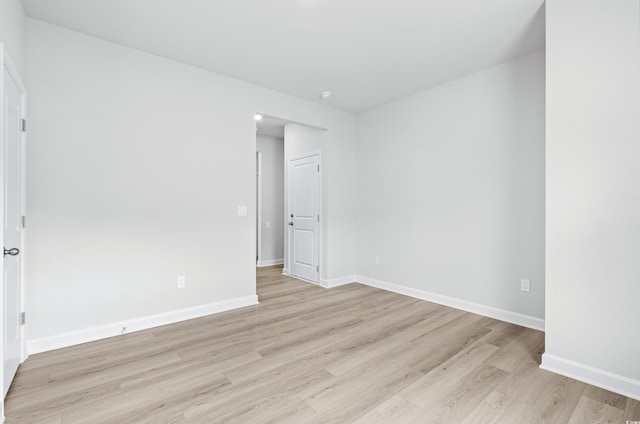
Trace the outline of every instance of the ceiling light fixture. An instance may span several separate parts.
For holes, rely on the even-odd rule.
[[[254,117],[256,121],[260,121],[264,118],[263,115],[257,114],[256,113]]]
[[[330,98],[332,94],[330,91],[324,91],[320,93],[320,97],[322,100],[326,100]]]

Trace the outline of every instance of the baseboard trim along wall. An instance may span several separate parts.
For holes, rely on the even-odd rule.
[[[326,288],[331,288],[340,286],[352,283],[357,282],[357,277],[354,275],[344,277],[332,279],[320,279],[320,286]]]
[[[265,267],[279,265],[283,265],[284,263],[284,259],[275,259],[273,260],[258,261],[257,263],[257,267]]]
[[[545,352],[542,356],[542,362],[539,368],[561,375],[595,386],[614,392],[633,399],[640,400],[640,381],[606,371],[556,356]]]
[[[356,275],[356,282],[377,288],[404,295],[443,305],[492,318],[541,331],[544,331],[545,323],[543,319],[538,318],[514,312],[462,300],[407,287],[362,276]]]
[[[228,300],[169,312],[105,325],[66,333],[49,337],[31,340],[27,340],[27,351],[29,355],[98,340],[119,335],[152,328],[222,312],[258,304],[258,295],[244,297]]]

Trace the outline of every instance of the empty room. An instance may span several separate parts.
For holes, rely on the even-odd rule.
[[[368,424],[485,423],[640,423],[640,269],[640,166],[640,2],[636,0],[402,0],[398,1],[274,0],[137,0],[1,0],[0,15],[2,172],[3,278],[0,324],[3,333],[1,422],[9,424],[186,423]]]

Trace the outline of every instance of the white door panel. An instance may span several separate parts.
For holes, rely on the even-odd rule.
[[[314,234],[313,230],[299,229],[294,229],[294,238],[299,248],[297,249],[294,250],[294,262],[298,265],[308,266],[311,267],[315,266],[314,259]]]
[[[320,153],[307,156],[289,159],[288,172],[289,197],[290,237],[291,254],[290,261],[290,275],[317,283],[319,283],[319,269],[320,221],[319,217],[320,211],[320,189],[321,185],[320,160]]]
[[[3,241],[5,252],[3,261],[4,303],[4,376],[3,387],[5,397],[22,358],[22,334],[20,317],[22,301],[21,297],[22,259],[23,255],[22,230],[23,165],[22,127],[23,105],[23,96],[7,69],[3,66],[3,121],[4,125],[3,144],[3,214]]]

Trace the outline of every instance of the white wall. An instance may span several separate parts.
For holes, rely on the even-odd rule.
[[[290,123],[285,126],[285,182],[288,172],[286,158],[317,150],[322,151],[322,202],[321,221],[322,225],[321,270],[321,283],[345,278],[349,279],[355,274],[355,207],[356,197],[355,176],[356,150],[355,144],[335,143],[335,129],[319,126],[321,129]],[[288,249],[287,241],[285,238],[285,264],[287,263]],[[285,188],[285,212],[287,208],[287,194]],[[342,171],[347,169],[354,178]],[[351,134],[356,138],[356,131]]]
[[[640,4],[637,0],[565,0],[547,2],[547,222],[546,237],[547,291],[546,302],[547,318],[546,351],[542,361],[544,367],[604,386],[640,399],[640,338],[638,334],[640,287],[639,279],[640,237]]]
[[[18,71],[24,77],[24,28],[25,14],[20,0],[2,0],[0,3],[0,41],[4,46]]]
[[[262,157],[262,198],[261,225],[262,233],[260,262],[272,264],[271,263],[284,260],[284,221],[285,217],[284,206],[284,139],[258,133],[256,141],[256,148]]]
[[[544,52],[539,51],[518,59],[454,81],[363,113],[358,118],[359,130],[357,172],[357,273],[367,278],[398,285],[405,291],[438,295],[539,319],[544,318]],[[531,279],[531,293],[520,292],[520,278]],[[380,265],[374,265],[374,256],[380,256]]]
[[[95,327],[255,295],[255,161],[256,143],[254,114],[257,110],[271,115],[331,129],[327,141],[332,147],[328,162],[331,172],[347,182],[332,188],[336,197],[351,195],[355,175],[352,168],[343,165],[354,161],[356,118],[352,115],[34,20],[27,19],[27,79],[31,94],[28,161],[29,243],[26,296],[29,315],[28,339],[35,343],[52,337],[51,346],[73,332],[91,332]],[[342,246],[345,256],[336,260],[329,274],[353,267],[354,230],[327,235]],[[350,211],[327,218],[338,228],[354,228],[353,200],[340,206]],[[235,214],[238,205],[248,205],[249,216],[241,218]],[[186,289],[177,289],[177,276],[186,275]]]
[[[326,284],[336,280],[347,280],[352,282],[355,271],[355,209],[356,195],[355,176],[356,150],[355,144],[335,143],[335,129],[320,126],[322,129],[290,123],[285,126],[285,181],[288,173],[287,158],[319,149],[322,153],[322,209],[321,213],[322,237],[320,272],[321,284]],[[287,241],[285,238],[285,264],[287,263],[288,249]],[[348,169],[354,180],[342,171]],[[285,212],[287,209],[287,194],[285,188]],[[357,137],[354,131],[353,138]]]

